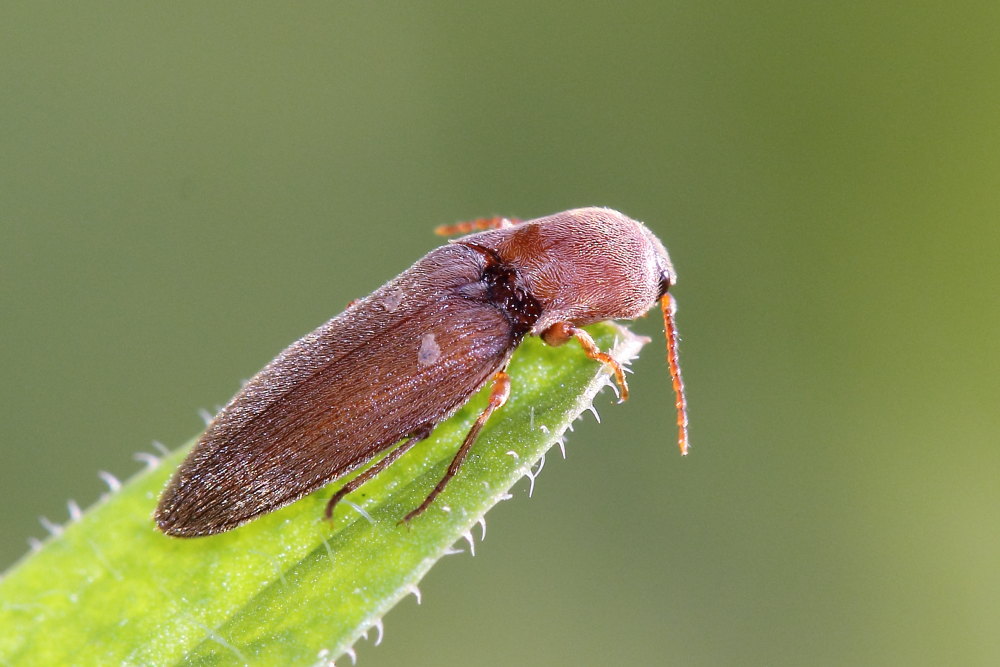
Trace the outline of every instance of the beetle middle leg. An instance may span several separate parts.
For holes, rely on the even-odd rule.
[[[622,367],[615,359],[608,354],[601,351],[592,338],[586,331],[567,322],[557,322],[541,333],[541,337],[546,344],[554,346],[559,346],[576,337],[588,358],[602,362],[612,370],[620,390],[620,402],[627,400],[629,395],[628,387]]]
[[[421,505],[406,515],[400,523],[406,523],[425,511],[457,472],[476,439],[481,429],[494,411],[504,405],[510,394],[511,381],[509,375],[502,369],[494,375],[492,388],[487,406],[476,420],[448,468],[444,476],[421,504]]]
[[[521,220],[512,218],[500,217],[492,217],[490,218],[483,218],[446,225],[441,225],[435,228],[435,234],[442,236],[449,236],[493,229],[501,229],[513,226],[520,223]]]
[[[408,437],[406,441],[391,451],[380,460],[362,473],[347,483],[332,496],[325,507],[324,518],[331,521],[334,508],[341,499],[364,484],[394,462],[414,445],[428,437],[433,429],[433,425],[424,425]]]

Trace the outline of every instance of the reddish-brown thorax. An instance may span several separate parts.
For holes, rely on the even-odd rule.
[[[614,210],[594,207],[571,210],[525,222],[467,236],[454,242],[492,251],[503,262],[515,268],[526,292],[538,302],[541,311],[530,332],[555,345],[566,339],[567,324],[579,327],[609,319],[632,319],[644,314],[661,300],[668,348],[668,363],[675,392],[680,449],[685,455],[688,449],[686,403],[677,352],[678,337],[673,319],[675,303],[666,291],[676,283],[676,275],[665,247],[644,225]]]
[[[502,229],[489,231],[459,239],[459,243],[474,244],[494,251],[505,262],[517,268],[527,290],[541,305],[543,311],[530,333],[540,334],[556,322],[566,321],[582,326],[609,319],[631,319],[643,314],[656,304],[662,293],[661,285],[673,285],[675,278],[672,265],[662,244],[641,224],[613,210],[598,208],[584,208],[564,212]]]

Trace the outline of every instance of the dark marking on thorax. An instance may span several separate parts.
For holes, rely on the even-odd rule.
[[[493,250],[471,244],[466,245],[484,254],[487,260],[479,281],[484,289],[483,300],[500,310],[511,323],[515,344],[519,342],[532,328],[541,315],[542,306],[523,285],[516,268],[508,263],[503,262]]]

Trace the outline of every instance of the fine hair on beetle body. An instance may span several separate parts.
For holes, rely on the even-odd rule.
[[[488,403],[475,422],[438,485],[402,521],[409,521],[427,509],[460,467],[484,424],[509,397],[511,380],[506,371],[511,356],[525,335],[537,335],[550,346],[577,340],[589,358],[609,366],[625,401],[629,391],[620,365],[598,347],[582,327],[605,320],[636,318],[659,303],[663,312],[681,452],[687,453],[686,406],[679,366],[673,300],[668,291],[677,278],[664,245],[642,224],[607,208],[581,208],[525,222],[493,217],[437,229],[442,234],[468,233],[433,250],[400,275],[287,348],[252,379],[214,419],[167,486],[154,515],[157,526],[168,535],[185,537],[221,533],[294,501],[385,454],[378,462],[343,486],[327,503],[327,518],[338,501],[397,460],[488,383],[492,383]]]

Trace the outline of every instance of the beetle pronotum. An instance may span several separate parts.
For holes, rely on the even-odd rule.
[[[164,491],[155,513],[156,524],[165,534],[196,537],[225,531],[285,505],[358,468],[388,450],[380,460],[341,488],[327,503],[326,516],[331,516],[334,505],[422,440],[488,382],[493,381],[488,404],[474,424],[440,482],[403,521],[421,514],[456,474],[485,422],[509,397],[510,379],[506,372],[511,355],[525,335],[539,335],[548,345],[561,345],[575,338],[589,357],[610,367],[625,401],[629,392],[622,369],[581,327],[603,320],[638,318],[660,301],[664,322],[682,455],[688,448],[686,405],[678,359],[673,300],[668,291],[677,278],[665,247],[645,226],[615,211],[602,208],[583,208],[522,222],[495,217],[438,229],[445,234],[474,232],[431,251],[402,274],[287,348],[245,385],[211,423]]]

